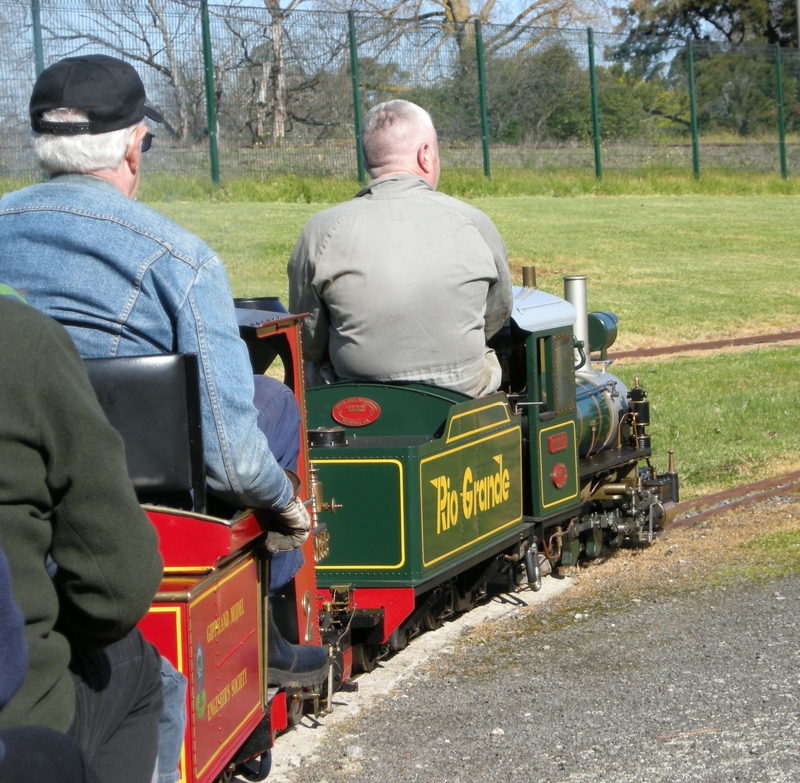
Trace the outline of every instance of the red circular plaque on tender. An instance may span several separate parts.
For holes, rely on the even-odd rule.
[[[552,481],[555,487],[560,490],[563,489],[567,482],[568,478],[568,472],[566,466],[562,463],[557,463],[553,468],[550,475]]]
[[[362,397],[351,397],[340,401],[332,408],[332,417],[342,425],[353,427],[365,426],[374,422],[380,415],[381,411],[379,405],[373,400]]]

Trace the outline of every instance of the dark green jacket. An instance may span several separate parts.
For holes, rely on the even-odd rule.
[[[138,504],[127,476],[121,439],[106,421],[94,395],[81,360],[64,328],[20,301],[0,296],[0,543],[9,561],[14,599],[25,617],[25,634],[29,652],[29,670],[21,688],[0,713],[0,728],[32,723],[66,731],[72,722],[75,706],[74,689],[68,669],[70,647],[96,650],[124,637],[146,613],[162,576],[162,562],[157,550],[157,534]],[[55,578],[50,578],[45,565],[48,553],[57,566]]]

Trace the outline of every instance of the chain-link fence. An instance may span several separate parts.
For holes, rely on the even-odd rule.
[[[393,20],[355,14],[280,9],[276,0],[242,0],[225,5],[185,0],[0,0],[0,77],[3,81],[0,176],[31,180],[39,176],[29,144],[27,101],[37,71],[64,56],[104,52],[132,61],[142,75],[150,101],[167,119],[148,158],[148,169],[181,176],[248,177],[263,179],[278,173],[351,177],[359,171],[356,136],[360,116],[376,102],[406,97],[429,110],[439,131],[444,167],[498,172],[502,169],[590,169],[599,174],[608,169],[675,168],[689,171],[711,166],[791,173],[800,170],[800,60],[797,49],[701,42],[519,26]]]

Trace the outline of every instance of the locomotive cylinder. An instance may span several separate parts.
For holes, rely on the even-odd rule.
[[[650,435],[645,432],[645,427],[650,425],[650,411],[646,392],[640,388],[638,376],[634,377],[634,386],[631,390],[629,396],[630,400],[629,407],[634,417],[635,427],[637,442],[640,448],[644,449],[650,447]]]

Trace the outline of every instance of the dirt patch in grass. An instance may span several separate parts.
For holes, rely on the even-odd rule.
[[[614,361],[613,366],[624,366],[644,362],[674,361],[678,357],[696,358],[710,355],[729,354],[739,354],[757,350],[773,349],[777,347],[800,345],[800,340],[794,339],[787,339],[776,342],[742,346],[733,346],[711,349],[692,350],[688,348],[677,353],[649,356],[645,358],[627,357],[613,358],[614,351],[610,352]],[[710,337],[709,341],[713,339],[729,339],[765,335],[779,334],[790,330],[784,330],[766,327],[761,329],[755,327],[751,329],[745,329],[730,337]],[[654,340],[642,349],[664,347],[675,344],[666,339]],[[628,350],[639,350],[635,339],[631,339],[629,347],[624,348],[619,344],[614,344],[614,350],[619,351]]]

